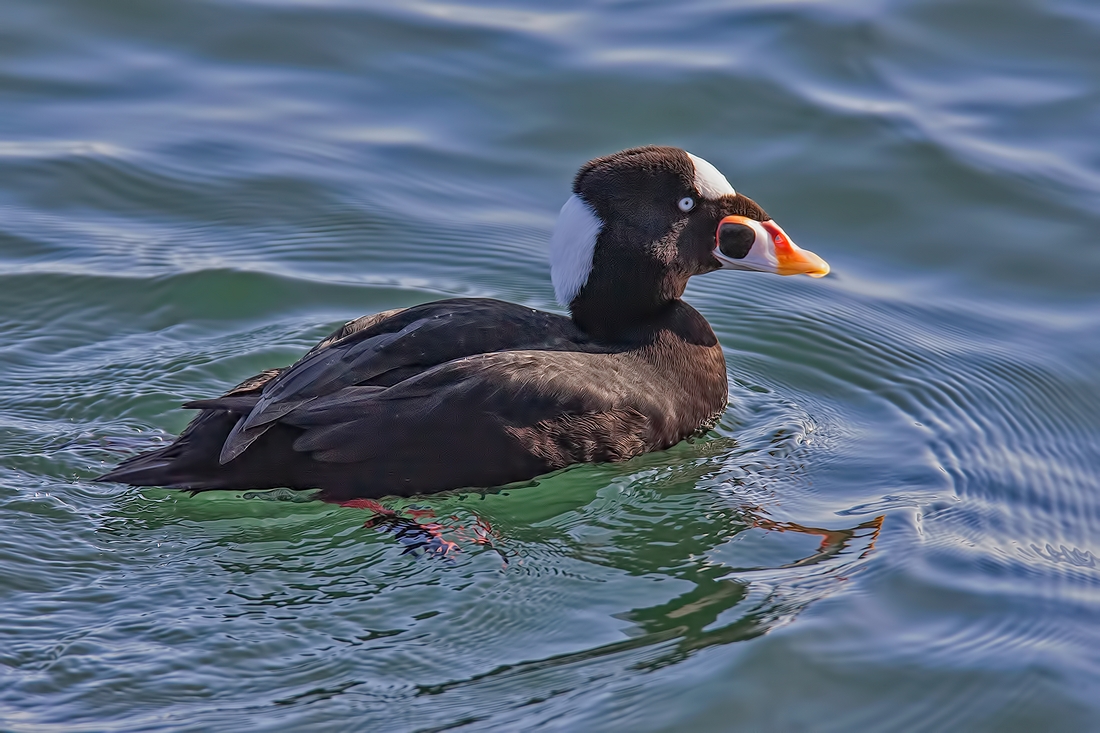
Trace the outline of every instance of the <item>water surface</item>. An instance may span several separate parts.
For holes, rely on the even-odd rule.
[[[918,0],[755,2],[370,3],[283,1],[0,0],[0,593],[0,727],[16,731],[262,730],[1079,731],[1100,728],[1100,246],[1100,64],[1100,14],[1091,0]],[[693,281],[686,297],[711,321],[727,353],[732,402],[709,437],[622,464],[575,468],[523,487],[389,502],[405,523],[369,522],[372,512],[240,491],[189,495],[92,481],[122,457],[169,440],[188,420],[179,403],[215,394],[258,370],[287,363],[347,318],[449,296],[490,296],[554,310],[544,246],[575,169],[589,157],[651,142],[682,146],[709,160],[835,270],[823,280],[722,272]]]

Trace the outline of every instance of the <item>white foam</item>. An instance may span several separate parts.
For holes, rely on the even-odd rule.
[[[704,197],[714,199],[724,195],[736,195],[735,191],[729,182],[717,168],[707,161],[692,154],[688,153],[695,166],[695,186]]]
[[[563,205],[549,243],[549,256],[551,268],[551,276],[558,302],[565,307],[575,298],[587,281],[592,268],[595,245],[604,224],[588,203],[576,195],[572,195]]]

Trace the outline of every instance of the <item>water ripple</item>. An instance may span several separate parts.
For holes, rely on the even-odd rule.
[[[383,729],[743,730],[1096,730],[1096,678],[1100,432],[1097,205],[1096,9],[1082,0],[664,3],[653,0],[515,8],[488,1],[401,4],[219,0],[142,9],[131,3],[54,0],[6,6],[0,37],[0,92],[6,96],[0,176],[0,715],[13,730],[342,729],[352,720]],[[94,483],[90,479],[125,455],[169,441],[188,418],[178,403],[217,392],[262,369],[287,363],[346,318],[450,295],[483,295],[554,308],[543,247],[578,163],[590,156],[649,141],[682,145],[709,159],[835,269],[823,281],[721,272],[693,281],[686,297],[712,321],[727,354],[731,401],[717,428],[702,438],[622,464],[573,468],[522,486],[385,502],[385,511],[325,505],[283,492],[219,492],[196,496]]]

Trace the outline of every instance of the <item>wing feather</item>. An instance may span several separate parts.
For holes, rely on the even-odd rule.
[[[445,443],[449,453],[468,450],[492,460],[505,451],[521,452],[525,459],[556,467],[575,462],[575,453],[589,460],[606,455],[602,460],[618,460],[640,453],[660,430],[662,418],[670,410],[669,397],[658,394],[642,400],[630,387],[639,379],[631,364],[617,364],[605,355],[515,351],[476,356],[442,365],[393,387],[351,387],[303,405],[283,417],[281,421],[304,430],[294,441],[293,450],[310,453],[315,461],[334,463],[365,463],[398,466],[405,461],[422,461],[438,453]],[[576,450],[566,448],[575,442]]]
[[[368,392],[346,392],[348,388],[362,386],[388,387],[413,382],[420,374],[457,359],[504,350],[530,348],[534,341],[572,347],[585,340],[569,319],[501,301],[485,299],[453,299],[365,317],[348,323],[292,365],[267,382],[251,410],[233,426],[222,447],[218,462],[224,465],[240,455],[278,422],[295,425],[297,421],[319,422],[323,414],[336,423],[358,408],[363,410]],[[410,400],[418,393],[409,390],[389,397]],[[237,400],[232,406],[239,409],[244,404]]]

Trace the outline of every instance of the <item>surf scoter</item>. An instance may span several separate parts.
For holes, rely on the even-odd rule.
[[[251,377],[222,396],[183,405],[201,411],[171,445],[126,460],[100,480],[192,490],[275,488],[320,489],[320,498],[335,501],[499,485],[527,479],[579,462],[619,461],[670,446],[714,424],[728,403],[724,355],[708,322],[681,298],[689,277],[724,269],[824,276],[830,268],[821,258],[796,246],[754,201],[736,192],[713,165],[678,148],[646,146],[591,160],[579,170],[550,241],[551,276],[558,300],[570,310],[571,318],[493,299],[450,299],[366,316],[347,323],[290,366]]]

